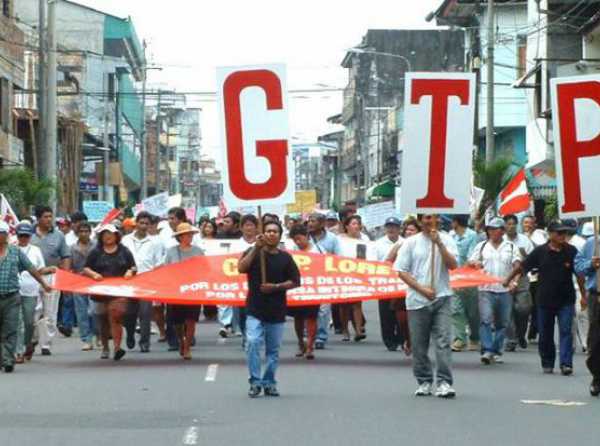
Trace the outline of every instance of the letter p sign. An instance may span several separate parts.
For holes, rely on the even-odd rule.
[[[559,211],[562,216],[577,217],[600,216],[600,194],[598,194],[598,181],[600,177],[600,75],[551,79],[551,88],[553,103],[553,117],[555,144],[555,154],[557,170],[557,185],[559,201]]]
[[[285,67],[280,65],[223,68],[217,69],[219,101],[223,148],[224,200],[229,207],[253,205],[284,204],[294,202],[294,172],[291,152],[288,143],[289,137],[287,101],[285,86]]]

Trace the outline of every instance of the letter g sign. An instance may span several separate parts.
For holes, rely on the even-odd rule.
[[[220,101],[225,154],[223,166],[225,170],[224,195],[229,206],[255,204],[281,204],[293,202],[294,186],[288,142],[287,114],[282,77],[278,73],[280,66],[267,66],[244,69],[221,69],[229,72],[220,72]],[[254,86],[254,94],[243,96],[243,91]],[[263,95],[255,93],[259,88]],[[290,189],[292,200],[288,199]]]

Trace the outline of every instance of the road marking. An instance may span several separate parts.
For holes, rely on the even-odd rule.
[[[196,445],[198,441],[198,428],[195,426],[190,426],[186,431],[183,438],[183,444],[186,445]]]
[[[205,380],[207,382],[214,382],[216,379],[217,374],[218,370],[218,364],[210,364],[207,369]]]
[[[540,405],[546,405],[564,407],[584,406],[588,404],[585,402],[572,401],[562,400],[521,400],[521,402],[525,404]]]

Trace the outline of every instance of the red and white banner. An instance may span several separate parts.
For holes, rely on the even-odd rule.
[[[8,224],[12,231],[14,231],[14,228],[19,224],[19,220],[17,216],[13,210],[10,204],[6,198],[4,194],[0,194],[0,216],[2,220]]]
[[[217,68],[219,114],[221,122],[222,141],[224,146],[223,174],[224,200],[228,207],[267,205],[293,203],[295,198],[294,164],[291,149],[289,145],[289,128],[285,65],[264,65],[262,66]]]
[[[199,256],[180,263],[164,266],[150,272],[138,275],[131,279],[113,278],[97,282],[83,276],[59,270],[55,279],[54,288],[58,290],[100,296],[121,296],[174,304],[201,304],[239,306],[244,306],[247,290],[247,276],[237,272],[238,255],[223,255],[219,256]],[[302,276],[302,286],[288,292],[288,304],[292,306],[312,304],[349,302],[374,299],[387,299],[403,297],[406,292],[406,286],[388,264],[320,254],[292,252]],[[501,280],[490,276],[479,270],[463,268],[451,272],[452,286],[456,288],[471,287],[486,284],[497,283]]]
[[[501,192],[499,198],[500,203],[498,213],[501,217],[511,214],[515,214],[529,210],[531,205],[531,198],[528,191],[526,179],[525,169],[521,169],[517,173],[509,182]]]
[[[551,79],[551,88],[553,111],[554,140],[560,217],[587,217],[600,215],[600,195],[598,191],[598,181],[600,169],[600,75],[592,75]]]
[[[402,163],[401,214],[428,213],[468,214],[470,210],[475,101],[475,75],[467,73],[419,73],[406,73],[405,90],[405,137],[403,145]]]

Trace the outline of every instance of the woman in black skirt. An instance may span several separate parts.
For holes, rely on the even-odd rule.
[[[317,330],[317,321],[320,305],[308,305],[306,306],[300,306],[288,307],[288,315],[294,318],[294,325],[299,347],[296,357],[304,357],[308,360],[314,360],[314,346]],[[306,227],[302,225],[295,225],[290,229],[289,238],[293,240],[296,250],[308,252],[319,253],[318,249],[311,243]],[[304,332],[306,328],[307,342],[304,342]]]
[[[170,324],[174,326],[178,339],[180,355],[186,360],[192,360],[191,349],[191,344],[195,334],[195,330],[199,317],[201,309],[201,305],[167,305],[167,318]],[[177,240],[179,244],[168,249],[166,255],[165,264],[170,264],[177,263],[195,256],[204,255],[204,251],[199,247],[192,245],[193,235],[200,232],[188,223],[182,223],[177,226],[176,231],[173,235]]]

